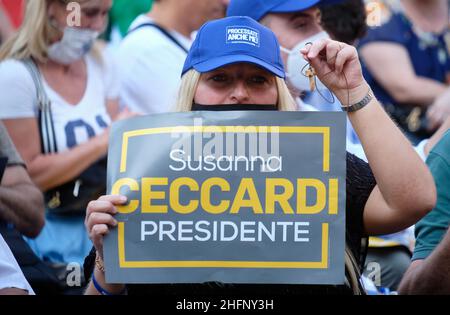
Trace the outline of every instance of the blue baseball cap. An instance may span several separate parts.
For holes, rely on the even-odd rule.
[[[258,21],[262,19],[266,15],[269,13],[287,13],[301,11],[305,10],[317,5],[322,1],[318,0],[231,0],[227,10],[227,16],[248,16]]]
[[[244,62],[254,64],[261,67],[279,77],[285,78],[285,72],[282,60],[280,54],[280,47],[275,35],[271,30],[252,19],[248,17],[240,16],[234,16],[208,22],[201,27],[188,53],[182,72],[182,76],[189,70],[194,69],[201,73],[208,72],[227,65]]]

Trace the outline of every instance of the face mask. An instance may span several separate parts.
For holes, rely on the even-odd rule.
[[[273,111],[277,111],[278,109],[277,105],[267,105],[245,104],[230,104],[210,105],[206,105],[196,104],[194,103],[191,110],[194,111],[249,111],[260,110],[265,111],[269,110]]]
[[[58,42],[51,45],[48,50],[48,54],[49,58],[53,60],[62,64],[70,64],[78,60],[79,60],[89,52],[98,36],[99,36],[99,32],[88,29],[83,29],[71,27],[65,27],[64,30],[63,38]]]
[[[288,54],[287,64],[286,68],[286,72],[287,79],[290,85],[300,91],[304,91],[306,92],[310,91],[310,85],[309,78],[305,74],[307,67],[308,62],[304,59],[300,52],[301,49],[305,47],[307,43],[311,43],[318,40],[330,38],[326,32],[321,32],[299,43],[291,50],[281,47],[281,51],[282,51]],[[319,90],[328,90],[316,76],[316,88]]]

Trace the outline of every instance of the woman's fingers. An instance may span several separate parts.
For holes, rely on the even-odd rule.
[[[310,60],[316,59],[324,48],[326,48],[327,44],[332,40],[326,39],[322,39],[313,43],[312,45],[307,45],[310,46],[307,56]]]
[[[103,237],[109,233],[109,229],[107,225],[105,224],[99,224],[94,226],[93,227],[90,234],[89,235],[94,245],[94,246],[102,259],[103,259]]]
[[[308,54],[309,54],[310,49],[313,44],[311,43],[307,43],[304,47],[300,49],[300,53],[302,54],[304,59],[309,62]]]
[[[112,227],[117,226],[117,221],[110,214],[98,212],[93,212],[86,220],[86,227],[88,231],[89,236],[93,243],[95,248],[99,252],[102,257],[103,255],[103,239],[105,235],[109,233],[109,228]]]
[[[335,64],[335,60],[336,60],[338,54],[342,48],[341,47],[340,43],[333,41],[332,41],[328,43],[326,47],[326,60],[331,69],[332,68],[333,68]]]
[[[113,216],[118,213],[116,205],[124,204],[128,199],[124,196],[116,195],[105,195],[94,201],[89,202],[86,213],[85,224],[87,231],[97,250],[100,252],[102,251],[103,237],[109,232],[109,228],[117,226],[117,222]]]
[[[322,39],[305,48],[301,51],[315,66],[320,64],[326,61],[330,69],[335,69],[339,74],[343,71],[345,63],[350,60],[354,59],[357,55],[356,49],[352,46],[342,43],[328,39]]]
[[[108,201],[116,205],[120,205],[125,203],[127,200],[126,196],[118,195],[104,195],[99,198],[98,201]]]
[[[104,224],[114,227],[117,226],[117,220],[115,220],[113,216],[107,213],[96,212],[92,212],[89,216],[86,221],[86,226],[89,232],[90,231],[91,231],[95,225]]]
[[[88,204],[86,212],[86,219],[88,218],[91,213],[98,212],[102,212],[106,213],[115,214],[118,212],[116,206],[114,205],[120,205],[125,203],[127,199],[125,196],[115,195],[104,195],[106,196],[102,196],[97,200],[92,201]]]
[[[117,210],[113,203],[112,203],[108,201],[95,200],[97,201],[92,201],[88,203],[87,210],[87,215],[88,215],[94,212],[99,212],[115,214],[117,213]]]

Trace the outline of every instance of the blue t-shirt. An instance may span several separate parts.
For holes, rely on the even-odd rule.
[[[360,41],[358,49],[371,42],[383,42],[396,43],[404,47],[408,52],[414,70],[417,76],[429,78],[443,83],[447,83],[447,76],[450,72],[450,63],[449,48],[446,43],[445,36],[448,32],[448,30],[442,34],[425,33],[418,30],[414,30],[413,26],[404,14],[400,13],[394,13],[389,21],[385,24],[379,27],[369,29],[367,36]],[[372,75],[362,60],[363,72],[365,78],[373,90],[379,101],[385,106],[389,104],[397,105],[397,103],[393,98],[376,80]]]

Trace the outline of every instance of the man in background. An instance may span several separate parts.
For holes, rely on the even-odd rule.
[[[192,33],[207,21],[224,17],[228,0],[154,0],[152,8],[149,13],[138,16],[130,27],[128,34],[121,43],[118,54],[118,64],[121,81],[120,102],[122,107],[127,106],[133,111],[145,114],[169,112],[177,93],[182,68],[192,41]]]

